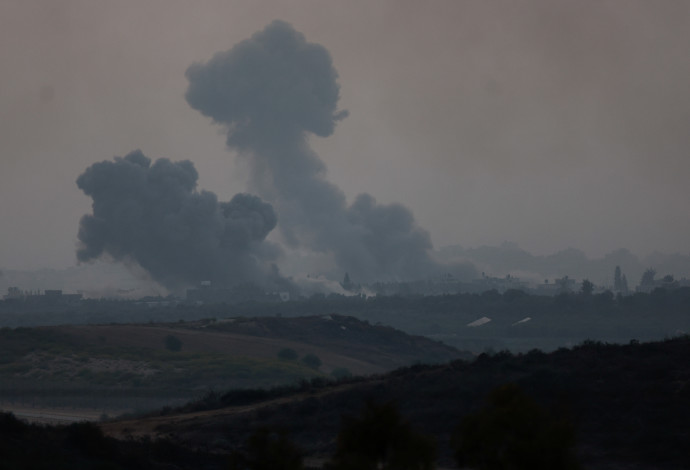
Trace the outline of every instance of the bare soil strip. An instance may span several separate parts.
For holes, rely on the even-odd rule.
[[[36,408],[26,408],[4,407],[1,411],[11,413],[16,417],[20,419],[31,423],[54,424],[68,424],[77,422],[92,421],[99,421],[101,412],[94,410],[75,410]]]
[[[154,438],[167,436],[166,429],[183,428],[189,425],[199,426],[206,421],[211,420],[215,421],[221,420],[225,417],[251,412],[263,408],[268,408],[287,403],[300,401],[313,397],[321,397],[334,393],[338,393],[355,387],[360,384],[355,383],[351,384],[344,384],[313,392],[304,392],[249,405],[235,406],[210,410],[172,415],[149,417],[129,420],[100,423],[100,427],[105,434],[118,439],[127,439],[145,437]]]

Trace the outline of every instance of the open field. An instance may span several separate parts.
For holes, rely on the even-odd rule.
[[[166,324],[57,326],[0,330],[0,339],[3,347],[0,359],[0,408],[15,409],[59,409],[90,408],[111,416],[122,413],[178,405],[215,390],[267,387],[296,383],[300,380],[343,374],[366,375],[382,373],[406,365],[422,362],[442,362],[467,356],[451,348],[424,338],[409,336],[390,328],[372,326],[349,317],[328,316],[290,319],[244,319]]]

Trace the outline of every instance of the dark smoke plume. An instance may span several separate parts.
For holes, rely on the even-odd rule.
[[[293,246],[302,246],[332,255],[339,267],[359,280],[420,279],[436,270],[429,253],[432,247],[428,233],[417,225],[411,212],[400,204],[380,205],[368,194],[359,195],[349,207],[343,192],[325,178],[325,164],[311,149],[307,140],[310,133],[325,137],[333,132],[337,121],[347,116],[347,111],[338,111],[339,85],[329,52],[322,46],[308,42],[286,22],[276,21],[226,52],[218,53],[206,64],[193,64],[186,72],[189,83],[186,98],[190,106],[227,128],[227,145],[237,150],[251,162],[252,188],[275,205],[280,216],[280,229],[287,242]]]
[[[214,193],[196,190],[198,174],[190,161],[172,162],[166,158],[153,162],[137,150],[123,157],[94,164],[77,178],[77,186],[93,199],[93,214],[82,216],[78,236],[80,243],[77,253],[78,261],[90,261],[106,255],[122,262],[135,262],[147,271],[157,282],[171,290],[175,290],[207,280],[223,285],[251,281],[265,286],[282,281],[273,267],[267,264],[279,254],[279,250],[264,239],[278,222],[272,206],[255,196],[244,194],[236,194],[230,202],[219,202]]]

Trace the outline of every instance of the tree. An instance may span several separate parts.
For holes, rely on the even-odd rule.
[[[294,349],[290,348],[283,348],[278,352],[278,356],[280,359],[292,361],[296,360],[299,357],[297,352]]]
[[[230,470],[303,470],[303,452],[294,445],[285,432],[279,431],[273,431],[268,428],[260,428],[247,439],[244,452],[236,452],[231,455]]]
[[[342,367],[339,367],[332,370],[331,375],[333,377],[336,379],[342,379],[352,377],[352,374],[350,370],[346,368]]]
[[[469,467],[479,470],[548,470],[556,469],[571,470],[580,468],[574,453],[575,432],[569,421],[555,417],[531,399],[516,384],[509,384],[497,388],[490,393],[487,405],[475,414],[465,416],[453,436],[451,442],[457,464],[460,468]]]
[[[367,402],[359,417],[344,417],[340,431],[337,437],[336,451],[330,469],[337,470],[429,470],[434,469],[435,446],[432,440],[413,431],[409,423],[402,419],[395,405],[391,403],[381,404]]]
[[[594,284],[590,281],[588,279],[584,279],[582,282],[580,291],[582,295],[586,296],[590,296],[593,292],[594,288]]]
[[[643,273],[641,280],[640,281],[640,286],[643,287],[650,287],[654,285],[654,280],[656,273],[655,269],[649,268]]]
[[[106,437],[100,427],[95,422],[80,422],[73,423],[66,427],[68,443],[78,449],[85,455],[89,457],[102,458],[106,458],[112,454],[114,448],[112,440]]]
[[[308,353],[310,354],[306,354],[302,359],[302,362],[309,367],[314,369],[318,369],[322,364],[322,362],[319,357],[312,353]]]
[[[614,275],[614,291],[619,292],[623,290],[622,285],[622,275],[620,266],[616,266],[615,268]]]
[[[613,302],[614,298],[614,294],[609,290],[607,290],[593,297],[598,301],[599,304],[606,306],[610,306]]]
[[[507,301],[511,302],[524,297],[528,296],[529,295],[522,290],[518,289],[508,289],[503,293],[502,298]]]
[[[346,271],[343,281],[341,282],[341,286],[344,290],[349,291],[353,290],[355,286],[354,287],[354,283],[351,280],[348,273]]]
[[[164,341],[166,349],[171,350],[169,351],[177,352],[181,350],[182,348],[182,342],[178,337],[171,335],[167,335]]]

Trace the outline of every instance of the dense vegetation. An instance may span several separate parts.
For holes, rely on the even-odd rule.
[[[119,441],[105,436],[96,424],[86,422],[57,427],[51,426],[30,425],[20,421],[8,413],[0,413],[0,467],[4,470],[77,470],[81,469],[118,470],[193,468],[213,470],[227,468],[227,457],[191,451],[165,440]]]
[[[549,354],[537,350],[516,355],[505,352],[481,355],[473,362],[458,361],[438,366],[413,366],[382,376],[330,384],[326,381],[311,382],[299,388],[274,392],[245,391],[242,396],[222,395],[193,407],[189,411],[219,407],[219,414],[207,411],[185,421],[158,422],[154,435],[173,436],[180,445],[196,448],[203,443],[218,452],[230,452],[246,439],[247,433],[259,428],[280,429],[310,455],[332,456],[335,451],[342,416],[357,416],[366,402],[395,404],[402,418],[418,433],[435,439],[440,464],[448,466],[455,460],[451,440],[468,416],[478,416],[480,421],[525,415],[509,410],[505,412],[481,411],[498,403],[490,392],[511,383],[520,391],[516,400],[529,408],[544,410],[538,420],[550,432],[535,431],[535,439],[560,438],[563,443],[574,442],[577,457],[585,468],[684,468],[690,464],[690,407],[686,406],[690,398],[690,338],[683,337],[662,342],[613,345],[589,341],[571,350],[561,349]],[[236,413],[221,407],[238,406]],[[521,433],[519,424],[513,420],[517,435]],[[126,425],[135,428],[139,425],[134,420]],[[115,423],[106,425],[106,429],[116,429]],[[569,454],[556,454],[566,459]]]
[[[444,365],[408,367],[383,376],[332,383],[323,379],[292,390],[266,391],[262,398],[245,391],[243,396],[229,394],[214,405],[223,406],[234,400],[237,407],[204,412],[182,422],[173,411],[168,422],[159,417],[102,424],[105,436],[92,425],[82,424],[56,428],[25,425],[4,414],[0,418],[0,442],[4,468],[212,468],[257,469],[276,461],[291,462],[290,466],[272,468],[299,469],[309,465],[349,468],[348,463],[356,462],[358,468],[394,468],[400,451],[415,470],[429,467],[431,461],[447,467],[462,461],[481,468],[507,468],[506,463],[523,463],[509,468],[577,468],[579,462],[583,468],[686,468],[690,463],[690,365],[690,338],[684,337],[653,343],[631,343],[624,346],[587,342],[571,350],[564,349],[548,354],[538,351],[515,355],[508,353],[483,354],[473,362],[457,361]],[[132,433],[153,418],[158,423],[150,436],[118,442],[106,436],[125,425]],[[479,438],[483,445],[479,447],[470,441]],[[276,460],[276,454],[291,457]]]

